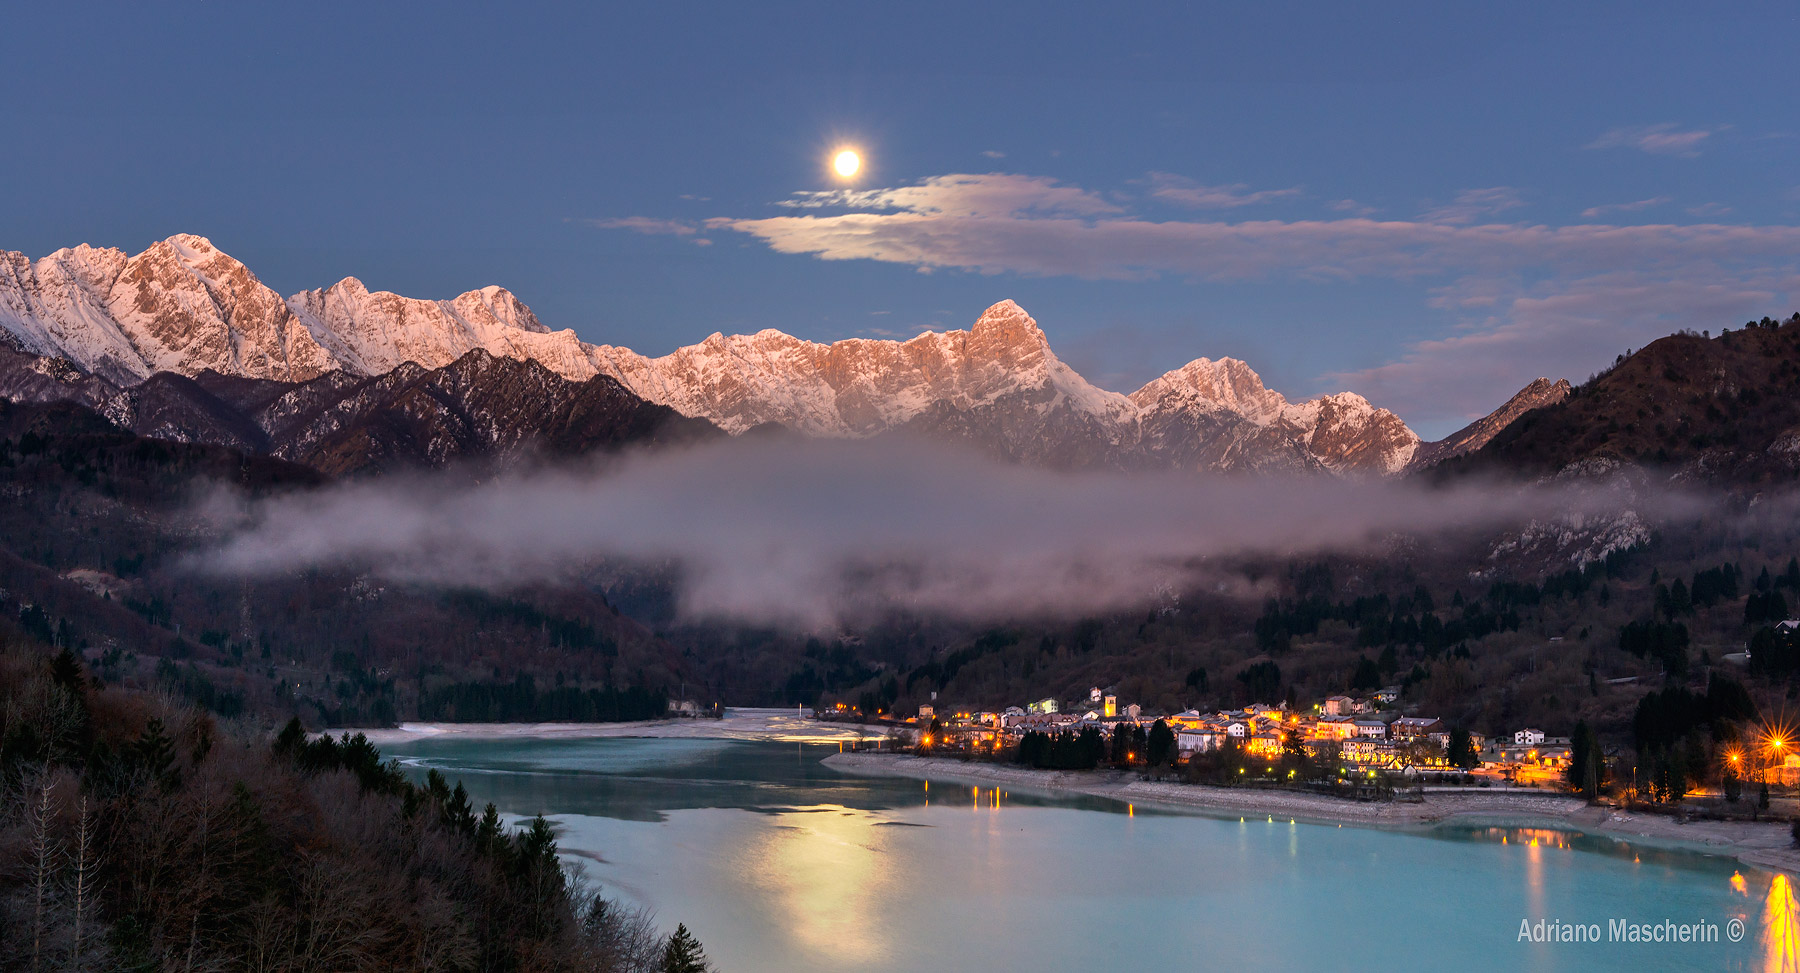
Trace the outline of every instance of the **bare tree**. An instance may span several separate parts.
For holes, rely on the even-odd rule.
[[[73,906],[73,931],[70,962],[71,969],[78,971],[82,968],[82,960],[87,913],[92,907],[98,863],[95,848],[95,823],[90,811],[88,798],[83,794],[78,805],[78,824],[75,837],[74,872],[72,880]]]
[[[578,936],[581,948],[582,967],[592,973],[655,973],[659,969],[666,940],[657,930],[654,913],[642,907],[630,907],[602,895],[599,889],[581,879],[578,872],[568,872],[573,910],[581,919]]]
[[[57,861],[62,850],[51,830],[53,815],[52,801],[55,783],[51,778],[49,765],[45,764],[38,786],[39,798],[29,811],[29,823],[33,861],[33,884],[34,906],[32,953],[32,971],[38,973],[42,969],[48,913]]]

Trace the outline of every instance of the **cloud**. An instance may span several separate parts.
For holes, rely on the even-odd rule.
[[[1734,212],[1734,207],[1714,202],[1710,202],[1686,208],[1686,212],[1693,216],[1700,217],[1714,217],[1726,215]]]
[[[1353,216],[1364,217],[1370,216],[1379,211],[1375,207],[1362,204],[1355,200],[1346,198],[1334,201],[1328,204],[1328,208],[1335,212],[1352,214]]]
[[[1250,191],[1248,184],[1239,183],[1227,185],[1204,185],[1182,176],[1164,172],[1151,172],[1148,178],[1151,197],[1194,208],[1234,208],[1300,195],[1299,187],[1285,189]]]
[[[846,209],[899,211],[924,217],[974,219],[1020,216],[1093,216],[1123,212],[1120,207],[1085,189],[1059,184],[1056,180],[1044,177],[996,173],[992,174],[954,174],[932,177],[914,186],[864,190],[834,190],[801,192],[777,205],[799,209]]]
[[[1523,202],[1516,188],[1505,186],[1463,190],[1458,193],[1453,203],[1427,211],[1419,217],[1426,222],[1455,224],[1459,225],[1473,223],[1485,216],[1490,216],[1522,206]]]
[[[872,260],[922,268],[1102,279],[1129,279],[1171,274],[1202,280],[1248,280],[1283,274],[1318,280],[1382,277],[1402,279],[1485,270],[1536,268],[1560,274],[1605,272],[1627,267],[1668,267],[1714,261],[1792,261],[1800,250],[1800,227],[1700,225],[1461,225],[1446,221],[1378,221],[1362,218],[1315,221],[1154,221],[1126,216],[1092,219],[1060,214],[1036,215],[1008,211],[1016,201],[973,192],[981,201],[978,211],[915,210],[708,220],[708,230],[747,234],[780,253],[812,255],[825,260]],[[1097,207],[1110,205],[1085,193],[1069,197]]]
[[[368,481],[253,503],[226,494],[213,497],[202,513],[223,535],[216,547],[190,559],[192,569],[246,575],[287,574],[321,566],[370,571],[395,580],[501,589],[538,581],[568,579],[600,565],[675,565],[682,615],[813,628],[866,620],[897,608],[972,619],[1083,615],[1175,596],[1203,580],[1228,578],[1213,566],[1221,557],[1377,548],[1395,534],[1480,529],[1560,511],[1577,500],[1566,495],[1472,486],[1434,490],[1404,483],[1348,483],[1330,478],[1254,479],[1186,474],[1067,474],[1001,463],[964,451],[907,440],[871,441],[738,440],[615,460],[602,467],[511,474],[482,483],[443,477]]]
[[[666,235],[691,236],[699,232],[698,227],[686,221],[636,216],[619,218],[585,220],[589,225],[605,229],[623,229],[647,235]]]
[[[1001,159],[1005,157],[1005,153],[1001,151],[989,149],[991,150],[984,150],[981,154],[986,157],[992,159]]]
[[[1613,128],[1586,145],[1586,149],[1631,148],[1652,154],[1692,157],[1698,155],[1701,143],[1722,129],[1680,129],[1673,122],[1645,126]]]
[[[1503,278],[1467,278],[1434,292],[1433,306],[1465,316],[1454,335],[1412,343],[1398,360],[1374,368],[1329,374],[1324,380],[1359,391],[1368,398],[1401,413],[1427,438],[1439,437],[1489,412],[1534,377],[1565,378],[1577,383],[1622,352],[1687,326],[1715,328],[1766,314],[1782,300],[1800,294],[1800,274],[1702,275],[1670,279],[1656,274],[1621,271],[1567,281],[1526,282]]]
[[[1627,203],[1604,204],[1588,208],[1582,211],[1581,216],[1586,219],[1595,219],[1610,213],[1638,212],[1645,209],[1664,205],[1672,201],[1672,196],[1658,196]]]

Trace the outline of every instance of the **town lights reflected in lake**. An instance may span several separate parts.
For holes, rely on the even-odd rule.
[[[383,746],[418,771],[435,766],[511,815],[545,814],[560,829],[562,846],[613,896],[650,906],[666,926],[685,921],[724,971],[1044,970],[1129,965],[1148,969],[1796,970],[1795,896],[1786,878],[1706,856],[1523,827],[1455,827],[1418,835],[1271,820],[1155,813],[1095,799],[1066,800],[946,783],[840,775],[819,763],[836,744],[680,739],[481,740],[446,737]],[[1614,942],[1612,921],[1713,925],[1715,942]],[[1597,928],[1599,942],[1521,941],[1521,921]],[[1745,924],[1743,942],[1728,939],[1733,919]]]

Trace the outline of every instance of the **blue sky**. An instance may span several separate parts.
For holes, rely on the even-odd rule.
[[[986,305],[1010,296],[1035,314],[1061,356],[1098,383],[1124,392],[1195,357],[1240,356],[1290,396],[1351,389],[1398,411],[1425,435],[1443,434],[1540,374],[1581,380],[1624,350],[1680,327],[1715,330],[1800,307],[1800,105],[1792,64],[1800,23],[1792,3],[1702,11],[1698,5],[1336,5],[794,5],[242,5],[179,2],[159,5],[42,5],[9,12],[0,47],[9,93],[0,103],[1,247],[37,256],[80,241],[135,250],[178,231],[205,234],[284,294],[357,275],[373,288],[438,298],[495,282],[516,291],[549,325],[654,354],[722,332],[776,327],[817,341],[967,326]],[[840,143],[860,147],[869,165],[852,185],[832,179],[825,158]]]

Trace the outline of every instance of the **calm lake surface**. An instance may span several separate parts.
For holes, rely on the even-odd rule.
[[[562,845],[613,896],[653,908],[666,928],[685,921],[725,973],[785,971],[1057,970],[1129,966],[1188,970],[1776,970],[1794,943],[1793,902],[1787,879],[1708,856],[1517,827],[1456,827],[1420,834],[1146,811],[1092,798],[1064,800],[947,783],[848,776],[820,765],[837,744],[713,739],[478,739],[443,737],[383,745],[420,774],[431,766],[464,783],[478,807],[489,801],[511,815],[545,814],[557,827]],[[1608,941],[1610,920],[1716,924],[1718,942],[1638,944]],[[1521,919],[1599,925],[1599,943],[1536,943],[1519,941]],[[1727,940],[1733,918],[1747,925],[1742,943]]]

